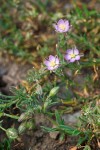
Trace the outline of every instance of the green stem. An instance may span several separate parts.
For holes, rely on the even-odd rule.
[[[17,116],[4,113],[3,116],[5,116],[15,119],[19,119],[19,117]]]
[[[1,129],[6,132],[6,128],[5,130],[4,128],[0,126],[0,130]]]
[[[59,46],[58,43],[56,48],[57,56],[60,58],[61,55],[59,50]]]

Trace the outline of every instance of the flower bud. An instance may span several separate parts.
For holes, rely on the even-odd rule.
[[[37,94],[42,95],[43,93],[41,85],[37,84],[36,91]]]
[[[56,87],[52,88],[49,94],[49,97],[52,97],[56,95],[59,89],[59,87]]]
[[[26,114],[24,113],[22,113],[19,118],[18,121],[20,122],[26,119]]]
[[[45,111],[48,106],[49,104],[49,101],[46,101],[44,104],[44,109]]]
[[[32,114],[30,110],[29,111],[21,114],[18,120],[20,122],[21,122],[30,118],[31,116],[32,118]]]
[[[22,134],[26,129],[26,122],[22,122],[24,123],[21,123],[18,129],[19,134]]]
[[[8,128],[6,131],[6,133],[9,138],[14,140],[14,139],[18,138],[18,134],[16,129],[14,128]]]

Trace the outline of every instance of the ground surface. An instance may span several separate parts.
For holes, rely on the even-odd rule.
[[[59,134],[53,138],[52,139],[49,133],[47,133],[43,132],[40,127],[42,125],[46,126],[51,124],[45,120],[47,119],[43,116],[37,115],[35,116],[36,122],[36,129],[33,130],[35,131],[29,131],[20,137],[20,139],[17,139],[19,140],[14,142],[13,141],[11,150],[68,150],[72,147],[76,145],[77,141],[78,140],[74,137],[72,137],[66,136],[65,141],[60,142],[59,139]],[[19,62],[14,59],[15,58],[9,59],[7,56],[3,55],[0,59],[0,92],[7,95],[11,95],[12,94],[10,90],[12,86],[18,86],[16,85],[20,84],[21,80],[24,79],[27,73],[27,71],[33,67],[33,65],[28,63],[23,62]],[[5,128],[16,125],[16,128],[18,124],[10,119],[6,120],[4,117],[4,126]],[[0,129],[0,143],[6,136]],[[83,81],[84,75],[82,78],[78,76],[79,77],[75,79],[82,85],[84,81],[84,79]],[[67,5],[65,0],[65,7],[68,8],[73,6],[69,4],[68,3]],[[92,1],[89,6],[91,8],[92,8],[92,4],[94,4],[95,0],[94,1],[92,0]],[[100,149],[94,146],[93,146],[92,150],[98,150]],[[98,10],[99,6],[98,1],[95,6]],[[16,108],[15,113],[20,113]],[[90,2],[87,0],[86,0],[86,2]],[[40,63],[38,60],[36,61],[39,63]],[[98,93],[100,92],[98,89]],[[81,3],[78,4],[81,5]],[[68,119],[67,117],[66,121]],[[90,73],[89,71],[88,73]],[[59,7],[58,8],[59,10]],[[44,31],[43,32],[44,34]]]
[[[42,115],[36,115],[35,117],[36,125],[36,129],[35,127],[34,131],[29,131],[21,136],[18,140],[12,143],[12,148],[11,150],[49,150],[68,150],[72,147],[74,147],[77,143],[77,138],[68,136],[66,136],[65,141],[60,142],[59,139],[59,133],[56,137],[56,135],[52,136],[55,138],[51,138],[50,134],[45,132],[41,130],[40,126],[50,126],[50,122],[48,122],[46,118]],[[1,60],[0,65],[0,91],[4,94],[9,95],[11,94],[10,90],[12,86],[15,86],[19,84],[21,80],[25,78],[26,73],[32,66],[29,64],[24,64],[18,63],[13,60],[13,61],[6,58],[6,62],[4,62],[5,58],[4,56]],[[7,128],[13,126],[18,126],[18,123],[9,119],[2,118],[4,119],[4,127]],[[64,120],[68,123],[68,121],[73,120],[75,119],[71,117],[74,115],[69,116],[71,115],[65,116],[67,115],[63,116],[67,119]],[[0,134],[0,141],[1,141],[6,137],[3,131]],[[21,113],[16,109],[14,113]],[[97,147],[97,149],[93,148],[93,150],[99,150]],[[9,64],[8,66],[8,62],[9,60]],[[3,62],[5,63],[2,63]],[[77,116],[77,113],[76,114]]]
[[[41,125],[45,125],[45,126],[50,124],[46,119],[44,116],[36,115],[38,116],[35,116],[36,123],[36,127],[37,127],[34,131],[30,131],[27,133],[21,136],[21,138],[17,141],[15,141],[12,145],[12,150],[28,150],[29,148],[32,150],[53,150],[51,149],[58,150],[66,150],[70,148],[68,147],[74,146],[76,142],[75,143],[76,139],[72,137],[66,137],[66,140],[61,142],[60,142],[58,138],[59,136],[54,139],[51,138],[49,134],[42,131],[40,127]],[[10,90],[12,86],[15,86],[19,84],[21,80],[25,78],[26,73],[31,67],[31,65],[21,64],[17,63],[13,61],[10,61],[8,65],[8,58],[6,58],[6,62],[4,62],[5,58],[6,57],[3,57],[0,62],[0,91],[4,94],[9,95],[11,94]],[[7,128],[14,125],[17,126],[16,122],[13,122],[10,118],[10,120],[8,119],[4,121],[4,127]],[[2,141],[3,140],[5,136],[4,132],[1,132],[0,135],[0,141]],[[15,111],[17,111],[16,109]],[[3,62],[5,63],[2,63]]]

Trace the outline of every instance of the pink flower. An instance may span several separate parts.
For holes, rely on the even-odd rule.
[[[70,28],[69,22],[70,21],[61,19],[56,23],[58,24],[54,24],[55,31],[57,32],[64,33],[62,32],[67,32]]]
[[[58,68],[59,66],[59,60],[57,56],[54,56],[50,55],[48,60],[45,60],[44,63],[46,66],[48,70],[54,70]]]
[[[73,49],[69,49],[67,50],[65,55],[65,59],[70,62],[75,62],[76,60],[80,60],[81,55],[79,54],[79,50],[75,48]]]

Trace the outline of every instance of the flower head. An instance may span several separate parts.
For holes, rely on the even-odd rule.
[[[70,62],[73,62],[77,60],[80,60],[81,55],[79,54],[79,50],[75,48],[73,49],[69,49],[67,50],[65,55],[65,59]]]
[[[56,31],[61,33],[66,32],[70,29],[69,21],[67,20],[60,19],[57,23],[58,24],[54,24],[54,27]]]
[[[48,60],[45,60],[44,63],[46,66],[48,70],[54,70],[58,68],[59,66],[59,60],[57,56],[54,56],[50,55]]]

